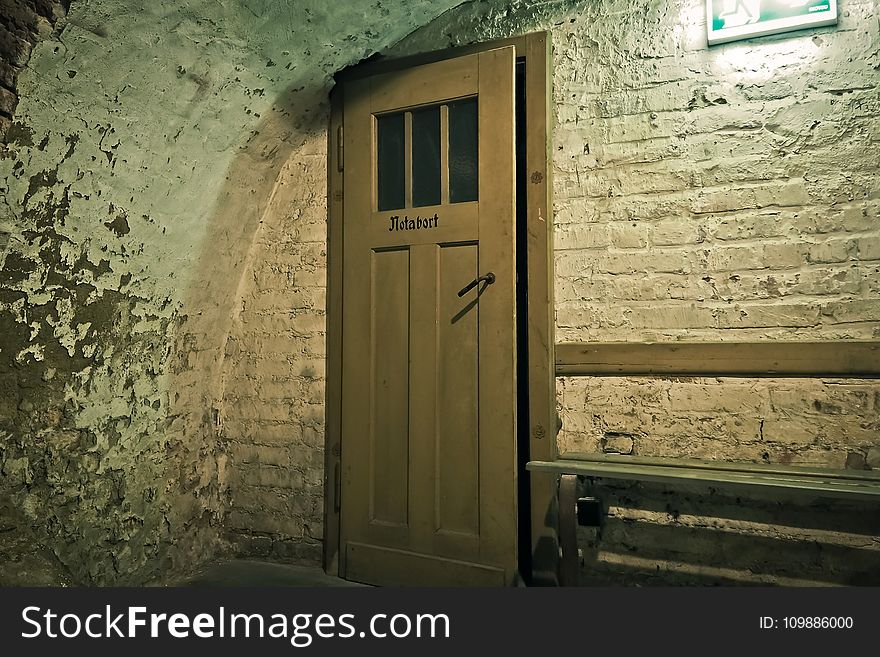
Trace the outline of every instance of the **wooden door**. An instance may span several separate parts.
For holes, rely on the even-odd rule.
[[[342,455],[340,571],[348,579],[382,585],[505,585],[514,582],[517,565],[514,166],[514,48],[507,47],[353,81],[344,87],[344,174],[342,364]]]

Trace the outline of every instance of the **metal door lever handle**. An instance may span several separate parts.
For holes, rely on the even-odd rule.
[[[488,273],[475,279],[462,289],[458,293],[458,297],[462,297],[469,291],[475,287],[480,283],[484,281],[489,285],[493,284],[495,282],[496,278],[493,272],[488,272]]]

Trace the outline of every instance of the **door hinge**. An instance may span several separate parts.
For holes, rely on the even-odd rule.
[[[337,168],[338,172],[342,172],[344,169],[344,163],[343,159],[344,153],[343,130],[343,126],[340,124],[337,128]]]

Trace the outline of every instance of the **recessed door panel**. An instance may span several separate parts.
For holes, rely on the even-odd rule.
[[[478,244],[450,245],[440,248],[439,284],[437,412],[435,492],[435,529],[439,531],[478,536],[480,510],[475,501],[479,499],[479,345],[478,298],[470,293],[458,298],[457,292],[478,276]]]
[[[370,522],[404,526],[408,525],[409,424],[409,249],[373,251],[371,276],[372,290],[371,352],[372,388],[375,392],[371,397],[370,465],[371,469]]]

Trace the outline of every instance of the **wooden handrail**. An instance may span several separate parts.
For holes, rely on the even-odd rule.
[[[880,342],[860,341],[772,342],[748,343],[727,342],[611,343],[560,343],[555,346],[556,376],[706,376],[729,377],[807,377],[880,378]]]

